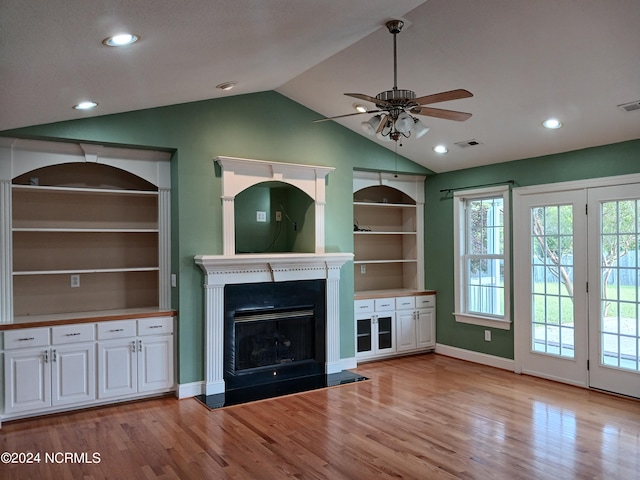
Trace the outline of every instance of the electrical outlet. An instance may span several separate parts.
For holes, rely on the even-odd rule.
[[[276,222],[281,222],[282,220],[282,212],[280,211],[276,211],[275,214],[275,218]]]
[[[362,264],[361,263],[360,273],[362,274],[366,274],[366,265]]]
[[[177,278],[176,274],[171,274],[171,287],[177,287]]]
[[[266,222],[267,220],[266,212],[264,211],[257,211],[256,214],[256,221],[259,222]]]
[[[491,341],[491,331],[489,330],[485,330],[484,333],[484,337],[485,341]]]
[[[72,274],[70,277],[70,284],[71,288],[76,288],[80,287],[80,275],[78,274]]]

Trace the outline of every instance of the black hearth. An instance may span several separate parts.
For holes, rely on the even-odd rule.
[[[226,284],[224,295],[224,377],[226,391],[316,375],[324,374],[326,349],[326,302],[325,279],[299,281],[239,284]]]

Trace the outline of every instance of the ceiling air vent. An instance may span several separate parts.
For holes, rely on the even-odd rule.
[[[454,144],[462,148],[466,148],[475,146],[482,145],[482,143],[475,139],[470,139],[472,140],[457,142]]]
[[[629,112],[633,111],[640,110],[640,101],[637,101],[628,103],[618,105],[618,108],[626,112]]]

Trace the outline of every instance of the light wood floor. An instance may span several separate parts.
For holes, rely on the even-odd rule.
[[[364,382],[211,411],[193,399],[178,400],[169,397],[75,413],[7,423],[0,430],[0,451],[42,453],[41,464],[0,466],[0,479],[130,479],[178,478],[183,479],[270,479],[295,478],[350,479],[406,478],[417,479],[636,479],[640,477],[640,401],[608,395],[490,368],[434,354],[428,354],[360,365],[358,372],[371,378]],[[100,463],[56,464],[44,463],[45,452],[65,452],[99,454]]]

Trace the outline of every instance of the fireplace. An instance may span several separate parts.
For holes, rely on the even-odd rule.
[[[340,358],[340,312],[339,299],[340,269],[348,261],[354,259],[351,253],[317,253],[313,254],[299,254],[197,255],[195,261],[205,273],[205,388],[203,394],[208,395],[223,393],[228,390],[227,381],[233,389],[242,384],[244,373],[249,372],[262,374],[250,381],[274,381],[298,367],[316,369],[325,374],[334,374],[344,370],[345,365]],[[230,365],[225,363],[225,353],[231,345],[228,333],[235,332],[235,322],[232,330],[225,324],[230,323],[231,310],[240,317],[281,313],[289,316],[306,315],[300,311],[314,309],[314,361],[296,362],[281,362],[275,376],[272,368],[265,365],[243,369],[233,377],[229,375]],[[230,291],[246,304],[242,306],[234,300],[225,301]],[[301,287],[295,294],[289,287]],[[249,322],[258,319],[249,317]],[[232,345],[235,350],[235,338]]]
[[[326,327],[325,298],[325,280],[307,280],[272,283],[240,284],[226,285],[224,293],[224,378],[227,391],[234,389],[324,373]]]

